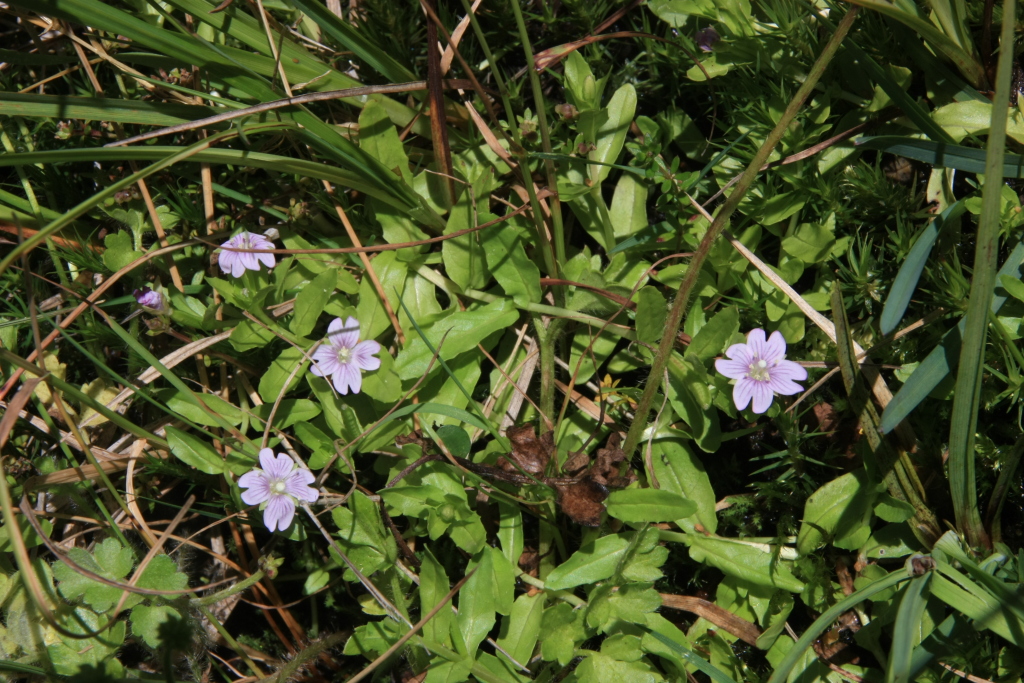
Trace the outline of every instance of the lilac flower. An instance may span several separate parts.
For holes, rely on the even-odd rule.
[[[698,47],[705,52],[711,52],[715,44],[720,40],[720,36],[714,27],[709,26],[696,33],[694,39]]]
[[[754,329],[747,334],[747,343],[734,344],[725,351],[728,359],[717,359],[715,365],[719,373],[736,381],[733,392],[733,399],[737,409],[742,410],[753,400],[752,412],[759,414],[765,413],[772,403],[774,393],[789,395],[799,393],[803,388],[794,381],[807,379],[807,370],[796,362],[785,360],[786,344],[780,332],[774,331],[766,341],[763,329]]]
[[[144,308],[159,314],[166,312],[166,306],[162,294],[147,287],[146,288],[134,290],[133,294],[138,304]]]
[[[219,254],[219,264],[222,272],[229,273],[236,278],[241,277],[246,270],[259,271],[261,262],[269,268],[273,268],[276,263],[275,255],[271,253],[256,253],[240,251],[224,251]],[[261,235],[243,231],[230,239],[221,246],[222,249],[274,249],[273,243]]]
[[[377,370],[382,362],[374,356],[381,350],[380,344],[374,340],[359,341],[360,325],[354,317],[349,317],[344,322],[338,317],[329,325],[327,339],[313,354],[314,365],[310,371],[315,375],[321,377],[332,375],[335,388],[340,394],[345,395],[351,390],[353,394],[359,393],[361,388],[361,370]]]
[[[259,456],[262,469],[254,469],[241,476],[238,481],[239,488],[249,489],[240,494],[242,499],[247,505],[264,505],[264,523],[270,531],[278,530],[285,531],[291,523],[295,512],[295,499],[309,503],[316,502],[320,493],[309,485],[316,479],[309,470],[296,467],[295,463],[285,454],[274,455],[272,449],[265,448],[260,451]]]

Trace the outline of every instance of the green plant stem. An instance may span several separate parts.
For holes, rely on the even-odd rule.
[[[545,101],[527,29],[518,0],[509,0],[513,10],[527,62],[528,72],[535,104],[543,151],[548,154],[553,152],[546,118]],[[561,213],[560,201],[556,193],[551,199],[552,226],[556,265],[560,269],[565,262],[564,230]],[[549,158],[544,161],[549,189],[555,191],[557,187],[557,179],[554,164]]]
[[[988,326],[988,315],[996,281],[999,240],[1001,225],[1000,206],[1003,181],[1002,172],[1004,157],[1010,83],[1014,57],[1015,0],[1006,0],[1003,4],[1003,21],[994,102],[986,153],[986,171],[977,236],[973,274],[953,403],[948,466],[951,495],[957,527],[973,547],[990,547],[991,540],[982,522],[977,500],[974,447]]]
[[[715,217],[690,263],[669,313],[662,338],[652,364],[646,387],[640,400],[624,446],[625,453],[629,456],[635,451],[646,425],[656,394],[659,390],[667,363],[673,348],[690,297],[700,271],[716,238],[727,228],[731,216],[750,187],[758,173],[782,138],[823,74],[853,24],[859,11],[859,7],[851,7],[842,20],[778,122],[741,176],[734,189]]]
[[[534,327],[536,332],[540,356],[541,381],[539,406],[542,413],[549,425],[554,426],[555,378],[555,343],[565,323],[565,318],[549,318],[546,327],[541,315],[533,315]]]

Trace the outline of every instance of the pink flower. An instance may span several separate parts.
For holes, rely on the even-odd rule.
[[[285,454],[275,455],[270,447],[260,450],[259,456],[262,469],[254,469],[241,476],[238,481],[239,488],[247,489],[240,496],[247,505],[264,505],[264,523],[270,531],[279,530],[283,532],[290,526],[295,512],[295,500],[311,503],[318,499],[320,493],[309,485],[316,479],[309,470],[296,467],[295,463]]]
[[[313,354],[314,365],[310,371],[315,375],[321,377],[333,376],[333,384],[340,394],[345,395],[351,390],[353,394],[359,393],[361,388],[361,370],[378,370],[381,360],[373,356],[381,350],[380,344],[374,340],[359,341],[360,324],[354,317],[349,317],[344,322],[338,317],[329,325],[327,339]]]
[[[274,249],[273,243],[261,235],[244,231],[231,238],[220,247],[225,250],[219,254],[219,265],[222,272],[229,273],[236,278],[241,277],[246,270],[259,271],[261,262],[269,268],[273,268],[276,263],[275,255],[271,253],[255,253],[244,251],[227,251],[227,249]]]
[[[157,313],[166,313],[166,308],[162,293],[147,288],[134,290],[133,294],[138,304],[143,307]]]
[[[726,377],[735,380],[733,399],[737,409],[742,410],[753,400],[752,412],[759,414],[765,413],[772,403],[774,394],[793,395],[804,389],[793,380],[807,380],[807,370],[794,361],[785,360],[786,344],[780,332],[774,331],[766,342],[764,330],[758,328],[748,332],[747,343],[734,344],[725,351],[728,359],[718,359],[715,364],[717,371]]]

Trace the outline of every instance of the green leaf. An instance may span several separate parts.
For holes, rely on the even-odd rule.
[[[689,517],[697,511],[696,504],[669,490],[649,489],[625,489],[611,492],[605,504],[609,515],[628,523],[659,522],[672,521]]]
[[[823,545],[833,537],[843,537],[854,529],[866,526],[869,522],[878,488],[870,482],[864,469],[860,468],[841,476],[823,485],[808,498],[805,504],[802,523],[797,538],[797,548],[801,555],[806,555]]]
[[[176,609],[166,605],[148,606],[142,605],[134,608],[131,613],[131,625],[133,634],[142,638],[151,648],[157,648],[163,646],[163,639],[160,632],[164,625],[174,621],[181,621],[182,617]]]
[[[613,95],[606,108],[607,118],[601,122],[596,134],[596,148],[588,154],[589,160],[606,164],[615,163],[622,149],[629,127],[633,120],[637,99],[635,87],[628,83],[619,88]],[[607,177],[611,169],[603,165],[591,165],[590,176],[595,186],[599,186]],[[611,248],[610,244],[605,246]]]
[[[739,311],[737,307],[731,306],[718,311],[694,336],[686,351],[687,355],[694,354],[703,364],[723,353],[728,344],[739,330]]]
[[[214,394],[199,394],[187,395],[173,387],[156,392],[155,397],[166,404],[169,409],[196,424],[207,426],[222,426],[221,420],[226,420],[229,424],[237,426],[242,422],[242,413],[240,409],[227,401]],[[201,400],[210,410],[205,410],[195,404],[195,399]]]
[[[300,291],[296,298],[293,316],[289,326],[291,331],[297,336],[304,337],[310,334],[314,328],[328,300],[335,289],[337,281],[337,271],[333,269],[326,269],[318,275]]]
[[[532,596],[524,594],[515,599],[510,615],[502,619],[501,628],[497,643],[504,651],[509,653],[516,662],[522,663],[530,661],[540,635],[546,594],[542,592]]]
[[[562,590],[611,578],[629,546],[629,540],[625,533],[605,536],[583,546],[548,575],[544,585],[550,590]]]
[[[544,636],[541,640],[541,651],[544,659],[550,661],[557,661],[563,666],[567,665],[574,655],[576,645],[586,639],[587,633],[584,623],[582,610],[574,610],[569,604],[558,602],[544,611],[542,622],[542,632]]]
[[[610,218],[616,240],[620,240],[638,232],[648,225],[646,205],[647,205],[648,189],[644,182],[632,173],[623,173],[620,177],[614,192],[609,213]]]
[[[476,233],[470,233],[447,240],[442,243],[442,256],[447,276],[462,289],[482,289],[490,279],[484,247],[481,243],[481,236]],[[488,222],[498,217],[485,213],[478,214],[467,191],[451,211],[444,231],[446,235],[474,227],[478,224]],[[499,230],[507,230],[508,226],[498,225]]]
[[[889,495],[884,493],[879,496],[878,501],[874,508],[874,513],[884,521],[892,523],[904,522],[912,518],[915,512],[914,507],[909,503],[905,501],[896,499]]]
[[[259,393],[264,402],[272,404],[284,393],[293,388],[302,376],[302,372],[295,372],[297,366],[304,361],[305,357],[301,349],[288,345],[271,364],[261,377],[258,387]],[[291,380],[285,388],[285,383],[291,375]]]
[[[436,349],[444,337],[444,342],[440,349],[440,357],[446,361],[476,347],[481,341],[494,332],[511,327],[519,319],[519,313],[511,300],[502,299],[474,309],[450,313],[426,329],[425,333],[432,346]],[[432,354],[421,337],[415,336],[400,353],[396,360],[396,369],[403,380],[417,378],[427,370]]]
[[[104,240],[105,250],[102,257],[104,263],[111,271],[115,272],[128,265],[142,256],[143,252],[134,250],[131,233],[124,231],[119,231],[107,235]]]
[[[920,638],[915,638],[915,634],[920,635],[921,624],[928,601],[927,588],[932,574],[924,574],[913,579],[909,582],[900,601],[895,623],[892,632],[892,643],[886,669],[886,683],[906,683],[911,680],[910,671],[914,649],[919,643]]]
[[[1002,287],[1012,296],[1018,300],[1024,302],[1024,283],[1017,279],[1007,275],[1001,275],[999,281]]]
[[[890,432],[925,399],[928,395],[958,365],[965,322],[962,318],[959,323],[945,334],[937,347],[933,349],[914,371],[884,410],[881,420],[880,429],[883,433]],[[1014,248],[997,274],[1000,279],[1004,276],[1019,279],[1023,276],[1021,267],[1024,262],[1024,241],[1020,241]],[[998,314],[1007,297],[1001,294],[1001,290],[997,287],[991,299],[991,312]]]
[[[471,442],[469,436],[463,428],[453,425],[443,425],[437,429],[437,433],[446,447],[454,457],[465,458],[469,455],[471,447]]]
[[[223,459],[211,446],[204,441],[188,433],[173,427],[167,426],[166,431],[167,437],[171,452],[180,460],[186,464],[194,467],[207,474],[222,474],[227,468]]]
[[[487,264],[496,279],[506,295],[512,298],[520,306],[541,302],[540,269],[527,255],[523,245],[523,241],[516,230],[504,224],[498,224],[482,231],[481,237]]]
[[[188,576],[180,571],[176,563],[167,555],[161,554],[152,559],[140,577],[136,585],[140,587],[161,590],[182,590],[188,585]]]
[[[946,226],[954,223],[967,208],[963,201],[957,201],[931,222],[920,232],[891,286],[880,319],[880,328],[884,336],[895,330],[901,321],[939,234]]]
[[[799,259],[807,265],[813,265],[826,259],[830,254],[835,243],[834,226],[834,214],[827,222],[813,224],[807,223],[800,224],[793,233],[782,240],[782,250],[791,257]]]
[[[359,143],[362,148],[388,168],[396,172],[396,176],[403,178],[408,182],[412,181],[408,158],[403,145],[393,124],[383,106],[373,99],[369,99],[359,116]]]
[[[637,337],[639,341],[654,345],[659,343],[663,332],[668,311],[665,298],[657,288],[652,286],[643,286],[637,294],[637,307],[635,321]]]
[[[305,423],[319,415],[321,411],[321,407],[309,399],[283,399],[277,407],[274,417],[273,426],[278,429],[284,429],[299,423]],[[261,422],[266,423],[274,404],[266,403],[260,406],[255,406],[250,410]]]
[[[468,652],[475,652],[495,624],[495,609],[492,556],[489,548],[484,548],[475,562],[476,571],[464,585],[459,594],[458,614],[456,620]]]
[[[524,534],[522,514],[517,505],[498,500],[497,502],[499,511],[499,528],[497,534],[502,550],[506,557],[513,566],[517,566],[524,547]]]
[[[652,457],[655,475],[661,488],[668,491],[673,491],[696,505],[696,515],[674,520],[685,531],[695,531],[695,522],[699,522],[705,531],[714,534],[717,529],[716,497],[703,463],[686,443],[681,440],[658,439],[652,443]]]
[[[443,567],[436,559],[429,549],[425,549],[420,570],[420,585],[419,594],[421,614],[426,614],[445,598],[450,589],[449,579]],[[449,633],[452,616],[452,610],[446,607],[441,609],[423,628],[423,637],[434,642],[445,644],[450,638]]]
[[[672,640],[660,632],[651,631],[643,636],[642,645],[645,651],[668,659],[674,662],[681,671],[688,671],[690,666],[695,667],[707,675],[716,683],[736,683],[729,676],[681,644]]]
[[[956,144],[894,136],[863,137],[857,140],[858,147],[883,151],[926,163],[939,168],[951,168],[970,173],[985,174],[985,151]],[[1013,154],[1005,154],[1002,168],[1003,178],[1024,178],[1024,156]],[[991,103],[981,105],[971,103],[971,107],[981,106],[986,110],[984,128],[988,128]]]
[[[779,558],[775,552],[732,540],[695,534],[688,534],[685,539],[690,548],[690,556],[695,562],[710,564],[728,575],[757,585],[778,588],[795,593],[801,592],[805,586],[793,573],[788,562]]]

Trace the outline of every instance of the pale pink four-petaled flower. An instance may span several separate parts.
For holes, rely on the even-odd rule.
[[[241,476],[238,481],[239,487],[247,490],[241,493],[242,500],[248,505],[266,505],[264,509],[264,522],[269,531],[285,531],[291,523],[294,515],[296,500],[309,503],[315,502],[319,496],[319,491],[309,486],[316,479],[308,469],[299,467],[285,454],[275,455],[271,448],[264,448],[258,453],[262,469],[254,469]]]
[[[264,236],[246,231],[242,231],[220,246],[223,250],[219,255],[219,265],[222,272],[229,273],[236,278],[241,277],[246,270],[259,271],[261,262],[269,268],[273,268],[276,263],[275,255],[271,253],[258,253],[243,251],[231,251],[227,249],[275,249],[273,243]]]
[[[796,362],[785,360],[786,344],[781,332],[775,330],[766,341],[764,330],[757,328],[748,333],[747,342],[731,345],[726,352],[727,359],[716,359],[715,368],[723,375],[736,381],[733,390],[733,400],[738,410],[743,410],[753,400],[752,411],[759,414],[766,412],[771,404],[775,393],[783,395],[793,395],[804,389],[793,380],[807,380],[807,370]]]
[[[322,377],[332,376],[334,387],[342,395],[347,395],[350,389],[353,394],[359,393],[361,389],[361,370],[377,370],[382,362],[374,356],[381,350],[380,344],[374,340],[359,341],[360,328],[358,320],[353,317],[349,317],[344,321],[338,317],[329,324],[327,339],[312,355],[314,364],[310,371],[315,375]]]

